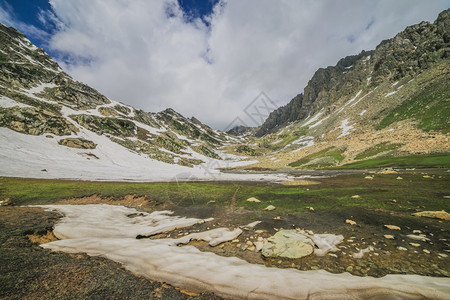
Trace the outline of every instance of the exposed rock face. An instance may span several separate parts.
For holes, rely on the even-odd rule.
[[[32,107],[24,107],[20,108],[16,106],[11,108],[0,108],[0,126],[4,127],[8,127],[13,130],[23,133],[34,135],[40,135],[46,133],[52,133],[56,135],[69,135],[73,132],[78,132],[78,129],[65,119],[52,112]]]
[[[97,145],[93,142],[82,138],[66,138],[59,141],[59,144],[62,145],[73,148],[86,149],[95,149]]]
[[[450,24],[449,9],[442,12],[433,24],[425,22],[408,27],[392,39],[381,42],[374,51],[362,51],[360,54],[343,58],[333,67],[322,68],[317,71],[308,83],[304,90],[304,94],[300,94],[295,97],[285,106],[279,108],[270,114],[268,118],[255,134],[260,137],[294,121],[302,120],[326,107],[331,108],[340,97],[354,93],[362,86],[366,84],[366,80],[370,77],[369,85],[374,88],[387,79],[395,81],[409,75],[415,75],[430,67],[434,63],[440,60],[448,59],[450,55]]]
[[[295,230],[281,230],[267,240],[267,242],[261,250],[262,255],[266,257],[282,257],[295,259],[296,258],[300,258],[312,254],[314,251],[314,242],[310,238],[303,234],[302,234]]]

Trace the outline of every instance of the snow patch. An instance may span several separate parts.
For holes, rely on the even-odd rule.
[[[397,94],[397,90],[386,94],[385,97],[385,98],[395,94],[396,92]]]
[[[0,107],[7,108],[16,107],[14,106],[23,107],[33,107],[16,101],[12,99],[5,96],[0,96]]]
[[[293,269],[280,269],[257,264],[252,264],[238,258],[220,256],[210,252],[202,252],[192,246],[177,247],[176,245],[196,235],[210,241],[230,238],[232,230],[220,229],[196,234],[178,239],[135,239],[137,235],[150,231],[163,232],[168,228],[175,228],[181,224],[186,225],[196,220],[169,216],[165,212],[143,213],[131,208],[106,205],[41,206],[65,214],[60,222],[55,225],[55,235],[64,239],[41,245],[43,248],[71,253],[83,252],[93,256],[102,256],[122,264],[127,270],[153,280],[164,281],[179,287],[197,291],[210,291],[227,298],[268,299],[348,298],[350,294],[354,298],[382,298],[388,295],[394,295],[400,298],[409,298],[413,295],[435,299],[445,299],[450,293],[450,279],[412,275],[390,275],[380,278],[352,276],[348,273],[334,274],[322,270],[304,271]],[[326,236],[316,242],[329,243]]]
[[[340,126],[338,128],[342,129],[342,133],[336,138],[340,138],[350,134],[350,130],[354,128],[353,127],[352,125],[349,125],[349,121],[350,120],[346,119],[342,121]]]
[[[356,97],[354,97],[345,103],[337,112],[338,113],[342,112],[347,106],[351,104],[358,98],[362,91],[361,89],[355,96]]]
[[[297,145],[301,146],[293,151],[291,152],[297,152],[305,148],[313,146],[315,144],[314,141],[314,137],[310,136],[303,136],[301,137],[290,144]]]
[[[309,127],[311,129],[316,127],[320,125],[321,124],[331,116],[328,116],[320,120],[314,124]]]
[[[364,111],[363,109],[359,115],[362,116],[366,113],[366,112],[365,108]]]
[[[307,126],[312,123],[317,121],[322,114],[322,112],[319,112],[311,118],[309,120],[309,116],[306,120],[307,120],[306,123],[303,124],[302,127]]]

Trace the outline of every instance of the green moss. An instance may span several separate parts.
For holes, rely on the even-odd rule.
[[[147,183],[101,182],[0,178],[0,199],[9,198],[13,205],[38,204],[48,204],[64,198],[81,197],[97,194],[118,199],[128,194],[145,195],[161,205],[194,206],[213,206],[228,207],[234,194],[237,190],[235,207],[241,207],[246,210],[262,211],[269,204],[276,206],[276,213],[288,212],[293,213],[304,212],[307,207],[312,207],[316,210],[337,209],[354,206],[378,208],[406,211],[420,207],[425,210],[449,210],[450,204],[443,196],[448,194],[448,179],[446,175],[430,179],[424,178],[420,174],[402,174],[403,180],[396,180],[397,175],[376,175],[374,180],[364,179],[364,174],[346,175],[321,179],[319,185],[305,187],[276,185],[257,182],[191,182],[169,183]],[[254,203],[245,201],[252,196],[260,199],[261,203]],[[392,199],[396,199],[397,206],[392,206]],[[361,198],[351,198],[357,193]]]

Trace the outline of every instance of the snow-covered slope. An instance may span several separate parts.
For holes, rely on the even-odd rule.
[[[246,157],[225,155],[218,149],[238,139],[212,129],[194,118],[185,118],[170,108],[158,113],[149,113],[109,99],[90,87],[74,80],[68,75],[41,49],[36,47],[23,35],[14,29],[0,25],[0,166],[0,176],[100,179],[105,180],[175,180],[191,178],[204,179],[214,179],[221,174],[217,169],[245,163]]]

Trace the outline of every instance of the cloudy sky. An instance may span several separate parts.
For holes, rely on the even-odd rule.
[[[342,57],[373,49],[384,39],[391,38],[407,26],[424,21],[434,21],[439,12],[450,7],[450,0],[287,0],[283,1],[267,0],[196,0],[160,0],[0,0],[0,22],[17,28],[56,59],[63,69],[75,79],[87,83],[112,99],[149,111],[157,112],[170,107],[186,116],[194,116],[216,129],[224,129],[237,117],[248,125],[255,125],[243,110],[263,91],[279,107],[301,92],[317,68],[335,64]]]

